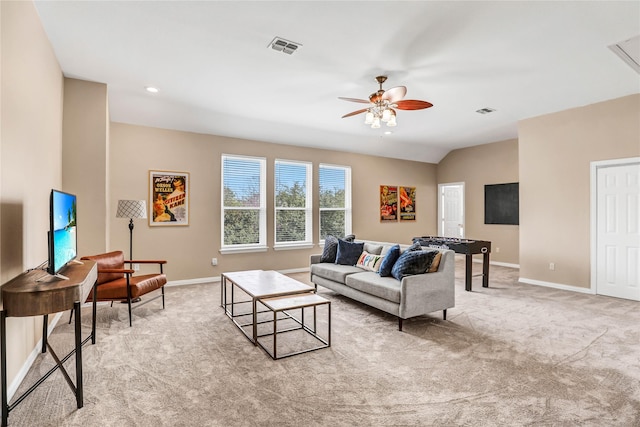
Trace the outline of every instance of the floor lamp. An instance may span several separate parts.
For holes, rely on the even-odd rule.
[[[133,260],[132,253],[132,239],[134,226],[133,219],[141,218],[142,219],[147,218],[146,207],[146,200],[119,200],[116,216],[118,218],[129,218],[130,220],[129,224],[130,236],[130,255],[129,260]]]

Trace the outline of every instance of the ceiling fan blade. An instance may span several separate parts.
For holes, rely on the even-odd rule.
[[[386,90],[382,96],[382,100],[386,100],[393,103],[402,99],[406,94],[407,90],[405,86],[397,86]]]
[[[363,103],[369,104],[371,102],[368,100],[360,99],[344,97],[338,97],[338,99],[339,99],[352,102]]]
[[[368,108],[367,108],[359,110],[355,111],[354,111],[343,116],[341,117],[344,118],[360,114],[369,110]]]
[[[425,109],[433,106],[434,105],[426,101],[414,100],[401,100],[395,102],[396,108],[403,110],[414,110]]]

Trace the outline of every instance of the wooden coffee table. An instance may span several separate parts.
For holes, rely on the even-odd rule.
[[[307,294],[314,293],[315,288],[298,281],[275,271],[251,270],[247,271],[230,272],[221,274],[221,306],[227,315],[242,332],[254,345],[258,345],[258,335],[257,330],[258,322],[257,317],[258,313],[257,308],[258,300],[268,298],[299,294]],[[234,309],[237,305],[251,303],[251,312],[239,313]],[[237,288],[244,295],[248,295],[250,300],[236,301]],[[239,318],[251,316],[251,323],[240,323]],[[247,333],[244,328],[251,325],[252,334]]]

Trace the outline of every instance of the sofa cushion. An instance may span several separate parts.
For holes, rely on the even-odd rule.
[[[394,265],[391,272],[392,276],[399,280],[406,276],[425,273],[428,271],[431,265],[437,251],[429,250],[408,250],[402,253]]]
[[[331,263],[319,263],[311,265],[311,275],[319,276],[329,280],[344,284],[346,283],[346,277],[351,274],[358,273],[362,273],[362,269],[352,266],[348,266]]]
[[[380,265],[384,257],[380,255],[372,254],[364,250],[360,256],[355,266],[365,270],[377,272],[379,271]]]
[[[379,275],[382,277],[387,277],[391,275],[392,268],[400,255],[400,246],[397,244],[391,247],[386,253],[385,257],[381,263],[379,271]]]
[[[335,261],[336,264],[347,265],[354,266],[357,262],[359,258],[363,251],[364,243],[349,242],[339,239],[338,244],[337,255]]]
[[[330,234],[325,237],[325,241],[323,251],[320,262],[329,262],[334,263],[336,259],[337,253],[338,239]]]
[[[360,272],[362,273],[353,274],[346,277],[346,284],[350,287],[368,294],[376,296],[395,303],[400,303],[400,288],[401,283],[397,280],[391,277],[381,277],[377,274],[373,272]]]

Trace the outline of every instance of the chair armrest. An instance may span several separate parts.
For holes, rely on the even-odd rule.
[[[134,270],[130,269],[98,269],[98,273],[114,273],[133,274],[134,272]]]
[[[132,264],[165,264],[168,262],[165,260],[125,260],[125,263]]]

